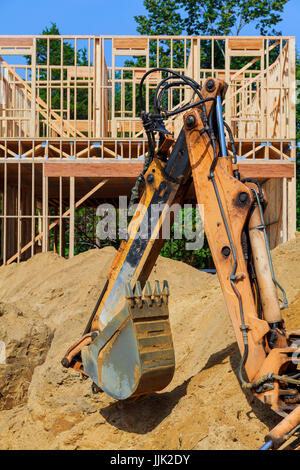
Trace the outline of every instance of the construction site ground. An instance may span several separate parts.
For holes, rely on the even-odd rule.
[[[189,449],[258,449],[268,431],[281,419],[249,394],[242,391],[237,376],[237,372],[240,356],[217,277],[197,270],[183,263],[160,257],[149,279],[168,279],[171,291],[170,314],[177,365],[173,380],[166,390],[142,398],[119,402],[103,394],[91,394],[91,380],[82,380],[77,372],[62,368],[60,361],[68,347],[80,337],[103,286],[115,252],[114,248],[108,247],[101,250],[92,250],[67,260],[53,253],[39,254],[25,262],[0,268],[0,339],[6,343],[6,364],[0,365],[0,449]],[[300,329],[300,232],[295,239],[273,250],[273,259],[278,280],[286,289],[291,307],[284,313],[287,329]]]

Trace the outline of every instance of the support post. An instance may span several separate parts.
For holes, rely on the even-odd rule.
[[[43,166],[43,202],[42,200],[43,208],[43,212],[42,216],[43,224],[43,229],[42,248],[42,252],[47,252],[48,250],[48,238],[49,240],[48,233],[48,178],[44,173],[44,164]]]
[[[69,258],[72,258],[74,255],[74,249],[75,227],[75,177],[70,177],[70,208],[69,229]]]

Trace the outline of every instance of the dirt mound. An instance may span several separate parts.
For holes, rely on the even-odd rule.
[[[39,318],[34,319],[33,316],[23,312],[17,305],[11,304],[0,303],[1,320],[0,325],[0,337],[5,345],[5,350],[4,357],[6,364],[0,364],[0,410],[5,409],[9,409],[17,405],[26,401],[27,393],[35,367],[43,363],[45,359],[51,343],[52,335],[49,328],[43,324],[39,324]]]
[[[236,374],[240,357],[217,277],[200,272],[182,263],[160,257],[151,275],[152,279],[169,279],[171,292],[170,312],[177,366],[173,381],[165,391],[132,401],[118,402],[103,394],[93,395],[91,391],[91,380],[81,380],[76,372],[62,369],[60,360],[68,346],[81,335],[101,289],[115,252],[112,247],[97,251],[91,250],[68,261],[52,253],[38,254],[26,263],[0,268],[0,301],[5,305],[21,305],[26,325],[16,322],[18,307],[11,312],[11,320],[17,331],[22,330],[21,343],[32,325],[41,328],[40,341],[41,356],[31,372],[26,402],[17,406],[22,400],[13,402],[14,408],[0,411],[0,448],[72,449],[256,449],[269,429],[278,422],[279,418],[241,389]],[[299,328],[300,322],[297,318],[300,290],[300,236],[273,251],[273,259],[278,280],[285,286],[292,305],[286,315],[289,328]],[[9,317],[8,311],[0,319],[0,339],[13,343],[14,334],[4,319]],[[20,354],[6,366],[16,367],[26,352],[20,349]],[[10,390],[5,390],[1,400],[9,400]],[[28,356],[34,357],[33,349],[27,346]],[[22,374],[19,382],[28,380]]]

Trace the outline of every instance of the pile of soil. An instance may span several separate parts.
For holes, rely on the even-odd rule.
[[[150,279],[168,279],[171,291],[170,312],[177,366],[173,381],[166,389],[143,398],[119,402],[104,394],[92,395],[90,380],[82,380],[76,371],[63,369],[60,361],[67,348],[80,337],[105,281],[107,273],[116,251],[108,247],[101,250],[93,250],[79,255],[70,260],[66,260],[53,253],[38,254],[26,262],[0,268],[0,340],[6,343],[6,364],[0,365],[0,449],[257,449],[264,440],[265,433],[281,419],[249,394],[242,391],[236,375],[240,356],[217,277],[200,272],[186,264],[159,257]],[[273,259],[278,280],[286,289],[291,305],[285,315],[288,329],[300,329],[300,233],[297,238],[273,250]]]

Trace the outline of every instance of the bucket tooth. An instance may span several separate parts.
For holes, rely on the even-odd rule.
[[[144,298],[147,303],[149,307],[152,306],[152,292],[151,285],[149,281],[147,281],[145,285],[144,292],[143,291]]]
[[[168,282],[165,280],[164,279],[163,284],[162,297],[165,304],[167,305],[168,303],[168,298],[170,294]]]
[[[154,300],[155,300],[157,305],[160,306],[162,302],[161,294],[161,290],[160,285],[158,280],[155,280],[155,285],[153,294]]]
[[[130,283],[129,282],[125,284],[125,294],[127,299],[133,298],[134,294],[133,296],[133,291]]]
[[[138,307],[141,308],[143,307],[142,295],[142,291],[140,281],[137,281],[135,287],[134,295],[135,299],[136,302]]]
[[[135,303],[134,300],[134,296],[132,288],[130,284],[131,283],[126,283],[125,286],[125,294],[127,301],[128,299],[128,304],[129,304],[131,308],[133,308]]]
[[[155,281],[151,288],[149,281],[145,286],[143,308],[138,308],[137,302],[130,313],[135,333],[140,361],[140,366],[143,378],[135,392],[136,395],[160,390],[169,383],[173,375],[175,366],[175,357],[171,330],[169,320],[169,311],[167,303],[163,302],[162,295],[162,288],[165,287],[165,293],[168,294],[168,290],[166,285],[160,285],[159,281]],[[150,306],[148,301],[151,302]]]

